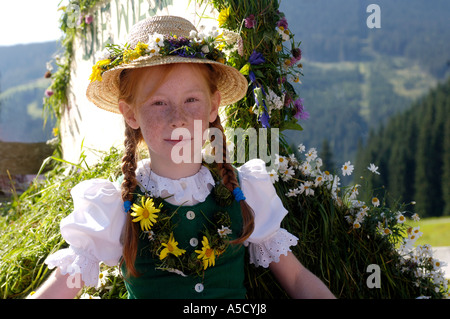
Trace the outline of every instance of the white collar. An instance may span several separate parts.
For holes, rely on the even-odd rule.
[[[155,197],[165,197],[173,195],[165,200],[168,202],[175,205],[194,205],[205,200],[210,193],[214,186],[215,182],[209,169],[202,165],[199,171],[194,175],[176,180],[160,176],[150,170],[150,159],[145,159],[138,162],[136,172],[136,177],[142,191],[150,192],[151,195]]]

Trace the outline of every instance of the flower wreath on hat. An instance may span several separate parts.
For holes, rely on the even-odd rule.
[[[107,44],[105,50],[95,55],[99,61],[92,67],[92,72],[89,78],[90,82],[86,93],[89,100],[99,107],[111,112],[119,113],[118,106],[119,77],[121,70],[177,63],[187,63],[208,64],[212,66],[218,79],[218,89],[221,94],[221,106],[232,104],[243,98],[247,92],[248,83],[245,77],[235,68],[226,64],[226,57],[230,52],[237,51],[242,55],[242,40],[238,33],[227,30],[220,30],[214,27],[210,30],[198,32],[192,24],[184,18],[173,16],[156,16],[137,23],[131,30],[128,43],[124,45]]]
[[[171,34],[167,36],[158,33],[150,34],[147,43],[138,42],[135,48],[131,49],[129,43],[123,46],[111,44],[107,45],[105,50],[101,52],[99,56],[102,59],[93,66],[90,81],[101,81],[104,72],[122,64],[126,64],[144,57],[153,57],[176,56],[190,58],[207,59],[223,63],[226,61],[224,49],[232,47],[235,43],[239,36],[230,31],[226,31],[226,38],[223,34],[219,34],[215,27],[210,32],[202,33],[192,30],[189,37],[179,37],[175,34]]]

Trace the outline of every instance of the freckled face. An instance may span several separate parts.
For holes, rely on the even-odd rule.
[[[189,130],[192,140],[194,136],[194,120],[202,120],[202,134],[209,127],[209,123],[216,119],[220,102],[220,92],[212,94],[205,75],[195,64],[178,64],[172,67],[158,66],[142,69],[138,83],[135,89],[136,98],[135,103],[129,116],[124,115],[127,122],[134,130],[140,127],[152,160],[152,166],[160,161],[172,161],[171,152],[174,145],[178,143],[191,143],[191,150],[194,150],[193,140],[180,141],[181,138],[172,139],[173,129],[182,128]]]

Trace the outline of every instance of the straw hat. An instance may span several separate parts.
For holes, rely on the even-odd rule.
[[[86,92],[87,98],[97,106],[105,110],[116,113],[120,113],[118,108],[119,82],[120,73],[125,69],[139,68],[151,66],[178,63],[192,63],[209,64],[213,67],[218,78],[218,89],[221,94],[221,106],[232,104],[243,98],[247,91],[248,84],[246,79],[238,70],[219,61],[212,60],[210,55],[203,54],[199,51],[195,56],[191,57],[182,56],[181,52],[177,51],[165,52],[156,55],[148,54],[148,48],[143,55],[125,61],[125,59],[118,64],[114,56],[99,62],[92,69],[97,68],[98,75],[102,71],[100,76],[96,79],[92,80],[88,87]],[[128,52],[139,52],[139,45],[147,43],[154,34],[161,35],[166,39],[170,37],[175,40],[184,38],[185,42],[192,34],[193,30],[195,35],[197,31],[193,24],[184,18],[173,16],[155,16],[139,22],[133,26],[128,37]],[[161,47],[154,47],[159,50]],[[195,43],[199,43],[197,38]]]

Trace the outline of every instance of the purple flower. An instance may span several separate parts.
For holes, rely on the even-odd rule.
[[[263,55],[255,50],[254,50],[252,54],[250,55],[249,59],[249,63],[252,65],[257,65],[261,64],[265,62],[265,59]]]
[[[261,114],[258,117],[258,121],[260,121],[263,128],[267,128],[270,127],[269,121],[270,117],[267,111],[267,108],[264,100],[262,101],[263,105],[264,109],[263,109]],[[256,86],[254,84],[253,87],[253,93],[255,97],[255,101],[258,108],[258,112],[260,112],[260,105],[258,97],[256,92],[255,91]],[[261,86],[261,88],[262,94],[265,95],[264,90]]]
[[[277,27],[278,27],[282,26],[284,29],[288,29],[288,23],[286,18],[284,17],[282,18],[276,23]]]
[[[252,82],[256,82],[256,76],[254,72],[252,71],[249,72],[249,77]]]
[[[302,97],[294,101],[294,106],[296,110],[296,114],[293,116],[297,119],[305,120],[309,118],[309,114],[308,112],[304,110],[303,101]]]
[[[258,120],[260,121],[263,128],[270,128],[269,119],[270,119],[269,114],[265,111],[259,116]]]
[[[254,15],[252,14],[248,16],[245,20],[245,27],[248,28],[254,28],[256,25],[256,20]]]
[[[295,63],[301,60],[302,56],[302,52],[301,52],[300,48],[294,48],[293,50],[292,48],[293,59],[292,57],[291,62]]]

